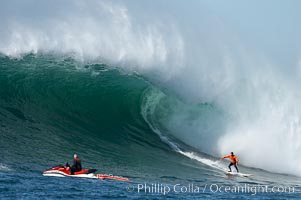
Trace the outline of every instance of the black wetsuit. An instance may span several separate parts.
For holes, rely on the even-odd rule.
[[[239,171],[237,166],[237,162],[233,162],[235,163],[231,162],[228,167],[229,167],[231,173],[232,169],[231,171],[231,167],[233,164],[236,169],[238,173]]]
[[[74,172],[77,172],[82,170],[81,162],[79,158],[75,158],[77,159],[74,159],[74,162],[71,168],[70,167],[71,173],[72,174],[74,174]]]

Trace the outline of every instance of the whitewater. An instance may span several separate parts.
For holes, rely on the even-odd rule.
[[[255,3],[248,2],[249,12],[238,1],[233,1],[240,9],[230,15],[231,9],[224,3],[224,9],[218,8],[215,3],[208,1],[191,1],[186,3],[179,1],[95,1],[44,1],[28,0],[20,2],[12,0],[0,2],[0,100],[1,150],[4,154],[0,164],[0,174],[14,174],[32,168],[30,177],[36,177],[37,172],[58,160],[63,163],[66,156],[80,150],[85,157],[88,166],[99,165],[105,170],[142,181],[156,177],[165,181],[186,180],[195,180],[186,174],[194,175],[201,182],[206,179],[213,182],[217,180],[224,183],[224,174],[228,163],[218,160],[233,151],[238,155],[243,170],[256,176],[248,182],[256,184],[281,182],[299,184],[301,173],[301,101],[300,88],[301,82],[300,37],[301,29],[290,16],[279,14],[278,9],[292,9],[288,6],[276,5],[268,18],[264,18],[265,12],[263,4],[255,18],[252,14],[256,7]],[[299,3],[292,1],[297,5],[290,13],[297,16]],[[255,34],[250,33],[250,28],[262,30]],[[10,177],[4,177],[8,184],[14,185]],[[114,192],[124,186],[117,184]],[[28,163],[21,162],[24,155]],[[251,26],[244,25],[246,20]],[[278,19],[278,24],[271,23]],[[67,155],[61,148],[66,148]],[[238,183],[245,181],[239,178]],[[41,152],[34,151],[43,148]]]

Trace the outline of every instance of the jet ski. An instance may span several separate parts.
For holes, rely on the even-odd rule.
[[[58,165],[44,171],[43,174],[44,176],[48,176],[65,177],[73,177],[90,178],[96,178],[95,174],[93,173],[97,171],[96,169],[84,169],[80,171],[76,172],[73,173],[75,174],[71,174],[71,173],[65,166],[61,165]]]
[[[71,177],[86,178],[99,179],[103,180],[108,179],[112,180],[125,181],[130,181],[129,179],[124,177],[112,175],[102,174],[96,174],[94,173],[98,170],[94,169],[84,169],[80,171],[76,172],[73,173],[75,174],[71,174],[71,172],[65,166],[61,165],[58,165],[48,169],[43,172],[43,176],[47,176],[64,177]]]

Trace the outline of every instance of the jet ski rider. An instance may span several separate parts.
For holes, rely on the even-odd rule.
[[[74,174],[74,172],[77,172],[82,170],[81,162],[77,155],[78,154],[74,154],[73,166],[72,164],[71,168],[68,162],[66,163],[66,167],[69,171],[70,169],[71,174]]]

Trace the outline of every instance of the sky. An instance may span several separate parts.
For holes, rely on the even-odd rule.
[[[273,58],[278,60],[283,64],[287,63],[294,64],[300,55],[301,37],[301,1],[297,0],[289,0],[285,1],[277,0],[267,0],[263,1],[253,0],[246,0],[242,1],[236,0],[230,0],[228,1],[204,1],[206,5],[226,23],[230,26],[246,41],[253,45],[257,50],[265,53]]]

